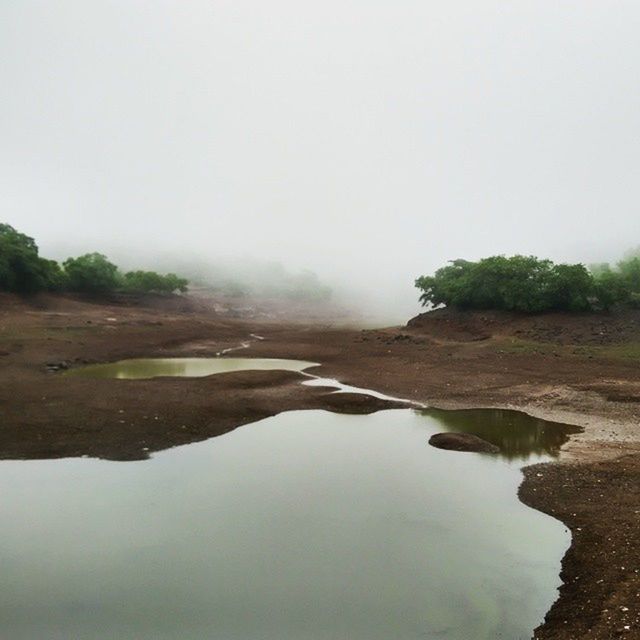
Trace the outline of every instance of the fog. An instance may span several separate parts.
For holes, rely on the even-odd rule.
[[[249,258],[280,262],[294,270],[310,267],[328,282],[372,293],[380,305],[403,314],[418,309],[412,280],[454,258],[519,253],[584,262],[617,258],[627,247],[640,244],[639,195],[640,137],[640,4],[635,0],[481,0],[350,0],[314,2],[287,0],[138,0],[4,0],[0,5],[0,219],[37,238],[42,254],[59,258],[96,249],[142,267],[162,256],[211,260]]]

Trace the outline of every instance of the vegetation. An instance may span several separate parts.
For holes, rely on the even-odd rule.
[[[33,293],[39,291],[69,291],[93,294],[103,294],[119,291],[139,293],[154,292],[162,293],[183,292],[187,290],[188,281],[172,273],[164,275],[151,271],[133,271],[122,274],[118,267],[105,256],[99,253],[90,253],[74,258],[69,258],[61,265],[54,261],[40,257],[38,248],[33,238],[20,233],[8,224],[0,224],[0,290],[18,293]]]
[[[39,256],[38,248],[33,239],[17,231],[8,224],[0,224],[0,290],[15,292],[33,292],[41,290],[51,290],[60,288],[64,286],[64,277],[59,265],[54,261],[44,259]]]
[[[162,275],[152,271],[132,271],[124,274],[124,289],[129,291],[138,292],[147,292],[170,293],[177,291],[186,292],[188,285],[188,280],[180,277],[172,273]]]
[[[242,258],[210,260],[206,262],[184,261],[174,263],[176,269],[188,274],[192,282],[218,294],[231,298],[268,298],[321,303],[330,300],[333,294],[332,289],[321,281],[317,274],[310,270],[292,271],[280,263],[267,261],[254,257],[242,256]]]
[[[166,294],[186,291],[189,284],[188,280],[173,273],[161,274],[154,271],[136,270],[125,272],[101,253],[90,253],[66,259],[62,264],[40,257],[35,241],[7,224],[0,224],[0,290],[21,293],[31,293],[41,291],[67,291],[95,295],[103,295],[113,292]],[[223,263],[212,269],[211,265],[179,261],[176,270],[191,272],[192,279],[232,297],[258,296],[310,301],[327,301],[332,295],[331,289],[322,283],[316,274],[307,270],[297,273],[291,273],[278,263],[268,263],[244,259],[227,265]]]
[[[442,305],[462,309],[504,310],[531,313],[535,313],[554,310],[574,312],[592,310],[606,310],[616,305],[627,305],[640,306],[640,256],[630,256],[623,260],[614,268],[607,264],[592,265],[589,271],[583,264],[557,264],[531,256],[493,256],[477,261],[456,260],[439,270],[432,276],[421,276],[414,283],[422,292],[420,299],[423,305],[437,307]]]
[[[64,270],[67,275],[69,290],[88,293],[107,293],[117,289],[120,282],[119,272],[117,266],[109,261],[105,256],[99,253],[84,254],[77,258],[69,258],[63,264]]]
[[[597,295],[604,307],[608,308],[616,304],[622,304],[640,309],[640,257],[636,254],[629,254],[613,267],[607,263],[597,264],[590,267],[594,277]]]

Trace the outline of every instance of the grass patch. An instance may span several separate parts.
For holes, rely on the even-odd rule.
[[[566,347],[551,343],[538,342],[516,338],[505,338],[504,340],[496,344],[497,350],[502,352],[523,355],[553,355],[560,354],[565,355],[566,351]]]
[[[633,360],[640,360],[640,342],[633,342],[624,344],[607,346],[605,347],[598,347],[597,349],[599,357],[612,358],[610,359]]]
[[[561,345],[550,343],[530,341],[517,338],[506,338],[500,343],[496,345],[498,351],[515,354],[526,355],[554,355],[566,357],[596,358],[618,360],[640,360],[640,342],[633,342],[611,345]]]

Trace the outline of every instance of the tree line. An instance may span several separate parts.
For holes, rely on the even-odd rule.
[[[442,305],[459,309],[502,310],[532,313],[557,310],[575,312],[593,310],[607,310],[615,306],[627,306],[640,307],[640,256],[632,252],[616,265],[612,266],[607,263],[593,265],[589,268],[582,264],[559,264],[532,256],[492,256],[476,261],[458,259],[437,270],[434,275],[417,277],[414,285],[421,291],[420,300],[424,306],[438,307]]]
[[[171,273],[164,275],[151,271],[137,271],[123,272],[102,253],[90,253],[65,260],[62,264],[41,257],[37,246],[33,238],[19,232],[10,225],[0,223],[0,290],[17,293],[34,293],[40,291],[64,291],[94,294],[104,294],[116,291],[123,291],[137,293],[147,292],[170,293],[178,291],[183,292],[187,290],[188,280]]]

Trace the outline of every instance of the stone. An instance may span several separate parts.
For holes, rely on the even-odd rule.
[[[444,432],[433,435],[429,440],[429,444],[435,447],[448,450],[471,452],[491,453],[494,454],[500,452],[500,448],[493,444],[475,435],[467,433],[451,432]]]

